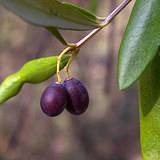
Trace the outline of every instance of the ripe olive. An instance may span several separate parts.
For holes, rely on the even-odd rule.
[[[67,105],[67,99],[68,95],[66,90],[64,86],[61,84],[54,83],[50,85],[46,88],[41,97],[41,101],[40,102],[42,111],[49,116],[56,116],[60,114],[64,109]]]
[[[88,107],[89,103],[89,96],[87,90],[83,84],[82,83],[82,82],[75,78],[71,78],[71,79],[66,80],[63,82],[63,86],[64,86],[68,93],[68,102],[66,108],[70,113],[77,115],[79,115],[85,112]]]

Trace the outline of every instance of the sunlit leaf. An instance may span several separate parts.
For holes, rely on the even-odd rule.
[[[141,142],[142,150],[143,160],[159,160],[160,146],[160,57],[158,54],[147,68],[144,73],[140,79],[140,124]]]
[[[0,104],[5,102],[6,101],[10,98],[18,94],[24,83],[30,83],[34,84],[42,82],[46,80],[52,76],[56,73],[57,65],[57,58],[56,56],[52,56],[54,57],[41,58],[30,61],[25,64],[19,71],[15,73],[10,75],[4,79],[0,86]],[[60,67],[61,67],[61,69],[66,65],[68,61],[70,56],[68,55],[64,56],[63,56]]]

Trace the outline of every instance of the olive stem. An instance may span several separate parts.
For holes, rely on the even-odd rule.
[[[76,56],[79,52],[79,49],[75,49],[72,54],[67,64],[64,69],[65,71],[65,73],[68,79],[70,79],[70,67],[72,63],[72,62]]]
[[[60,75],[60,66],[61,60],[64,54],[65,54],[72,49],[70,48],[72,47],[68,47],[64,49],[60,54],[57,59],[57,82],[60,83],[62,82]]]
[[[67,64],[64,69],[65,71],[65,72],[67,79],[70,79],[70,71],[71,73],[70,68],[71,64],[73,60],[73,56],[71,56]]]
[[[97,28],[92,31],[86,36],[78,42],[74,44],[75,43],[71,44],[73,43],[70,44],[70,42],[67,47],[62,51],[58,57],[57,62],[57,75],[58,83],[61,83],[60,70],[60,63],[63,55],[68,53],[68,52],[73,50],[74,52],[70,54],[73,54],[71,58],[65,68],[66,69],[66,73],[68,77],[70,76],[69,73],[69,68],[71,64],[75,51],[76,53],[77,48],[79,52],[79,48],[80,48],[96,34],[104,28],[119,14],[132,0],[124,0],[119,6],[110,13],[100,25],[99,28]]]

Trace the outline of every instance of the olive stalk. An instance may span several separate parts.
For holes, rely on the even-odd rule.
[[[70,73],[70,67],[72,63],[72,62],[79,52],[79,48],[77,49],[76,49],[73,51],[71,56],[68,62],[64,68],[66,75],[66,76],[69,80],[71,78]]]
[[[111,23],[114,18],[132,1],[133,0],[125,0],[111,12],[100,25],[100,27],[95,29],[92,31],[87,35],[79,41],[77,43],[69,44],[68,45],[60,54],[58,57],[57,64],[57,75],[58,83],[61,83],[60,70],[60,66],[59,68],[61,60],[64,54],[67,54],[70,50],[72,55],[73,52],[73,56],[75,54],[74,50],[75,50],[79,49],[78,50],[87,42],[93,37],[100,31]],[[70,65],[72,60],[73,59],[71,55],[70,61],[69,59],[70,63],[69,61]],[[69,64],[66,68],[69,70],[69,66],[70,66]],[[67,73],[66,73],[67,75],[69,74]]]

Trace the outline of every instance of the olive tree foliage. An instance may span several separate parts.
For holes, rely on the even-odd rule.
[[[136,0],[132,13],[123,38],[121,44],[119,52],[117,69],[118,75],[118,82],[120,90],[126,89],[132,86],[136,81],[139,89],[140,122],[140,129],[142,152],[142,156],[144,160],[159,160],[160,146],[160,78],[160,58],[159,54],[160,40],[160,0]],[[57,0],[0,0],[0,4],[4,6],[28,22],[39,27],[43,27],[53,34],[66,48],[60,54],[62,58],[59,65],[59,69],[63,69],[73,55],[74,50],[82,46],[98,32],[109,24],[119,12],[123,10],[132,0],[125,0],[106,18],[97,16],[85,9],[73,4],[64,2]],[[49,57],[37,59],[27,62],[20,70],[7,77],[0,85],[0,102],[1,104],[17,94],[25,83],[33,83],[33,84],[42,82],[54,75],[57,71],[57,56]],[[89,34],[77,43],[68,43],[59,30],[73,30],[78,31],[93,30]]]

